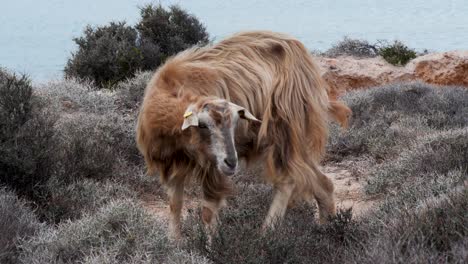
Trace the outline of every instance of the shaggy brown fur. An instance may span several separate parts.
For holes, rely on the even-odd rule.
[[[184,113],[189,105],[196,105],[199,109],[219,98],[243,107],[262,120],[261,124],[256,122],[239,121],[235,130],[235,145],[238,157],[249,161],[259,158],[265,162],[266,176],[278,190],[264,226],[273,226],[276,219],[283,217],[289,198],[317,199],[322,220],[335,213],[332,182],[317,168],[327,140],[329,116],[346,126],[350,110],[343,104],[333,99],[330,103],[327,91],[316,66],[308,52],[301,42],[289,36],[273,32],[259,31],[240,33],[224,40],[214,46],[189,49],[170,59],[158,69],[146,90],[137,125],[137,140],[138,146],[145,159],[150,174],[159,171],[162,182],[168,186],[171,202],[171,230],[177,234],[180,223],[181,191],[185,177],[195,177],[200,180],[203,188],[205,201],[203,213],[205,222],[210,223],[230,189],[224,177],[207,157],[208,145],[201,136],[191,130],[183,131]],[[221,120],[229,117],[219,109],[210,114],[213,118]]]

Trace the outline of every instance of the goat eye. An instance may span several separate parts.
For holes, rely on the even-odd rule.
[[[207,127],[207,125],[203,123],[199,123],[198,127],[204,129],[208,128]]]

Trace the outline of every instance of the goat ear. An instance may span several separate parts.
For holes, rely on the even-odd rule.
[[[258,119],[246,109],[245,108],[235,104],[231,103],[230,104],[230,105],[234,111],[237,111],[240,117],[244,119],[257,122],[262,122]]]
[[[198,126],[198,116],[197,118],[195,114],[191,114],[193,115],[184,118],[184,121],[182,127],[182,131],[183,131],[189,127],[194,126]]]
[[[194,126],[198,126],[199,123],[198,118],[196,114],[192,109],[192,107],[189,107],[184,114],[184,121],[181,129],[183,131],[189,127]]]

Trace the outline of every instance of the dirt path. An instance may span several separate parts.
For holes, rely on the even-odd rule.
[[[338,208],[353,208],[353,214],[355,217],[359,217],[367,211],[377,201],[366,196],[363,187],[365,181],[365,177],[359,177],[353,176],[351,172],[345,168],[337,165],[327,165],[322,168],[325,174],[333,180],[335,187],[335,193],[337,205]],[[168,205],[166,199],[161,197],[157,197],[150,195],[143,195],[141,198],[146,208],[157,218],[166,221],[168,214]],[[187,197],[187,194],[184,198],[184,203],[182,215],[186,217],[189,210],[197,210],[200,203],[199,198]]]
[[[152,195],[143,195],[141,198],[146,209],[157,218],[163,222],[167,222],[169,213],[169,207],[168,203],[165,198],[150,196]],[[189,210],[196,210],[199,206],[199,199],[195,198],[195,199],[185,196],[184,199],[182,213],[182,218],[185,218],[188,214]]]
[[[333,181],[335,188],[335,195],[338,208],[353,208],[353,215],[357,217],[361,216],[363,214],[375,204],[376,200],[367,196],[366,195],[363,188],[365,180],[365,177],[359,177],[353,176],[351,172],[347,169],[336,166],[329,165],[322,168],[327,176],[329,176]]]

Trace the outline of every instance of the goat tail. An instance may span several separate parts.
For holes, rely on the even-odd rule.
[[[342,128],[348,128],[349,121],[349,117],[350,117],[352,113],[351,109],[342,102],[340,101],[330,100],[329,105],[328,111],[329,117],[340,124]]]
[[[277,52],[281,46],[281,56],[283,68],[276,68],[274,87],[271,91],[266,103],[265,111],[262,117],[262,122],[259,132],[259,144],[263,144],[266,148],[267,177],[275,184],[283,182],[294,183],[297,191],[309,193],[315,181],[317,165],[324,151],[328,135],[328,115],[329,109],[335,109],[329,103],[327,91],[318,69],[305,47],[298,41],[294,39],[285,39],[280,46],[274,47]]]

